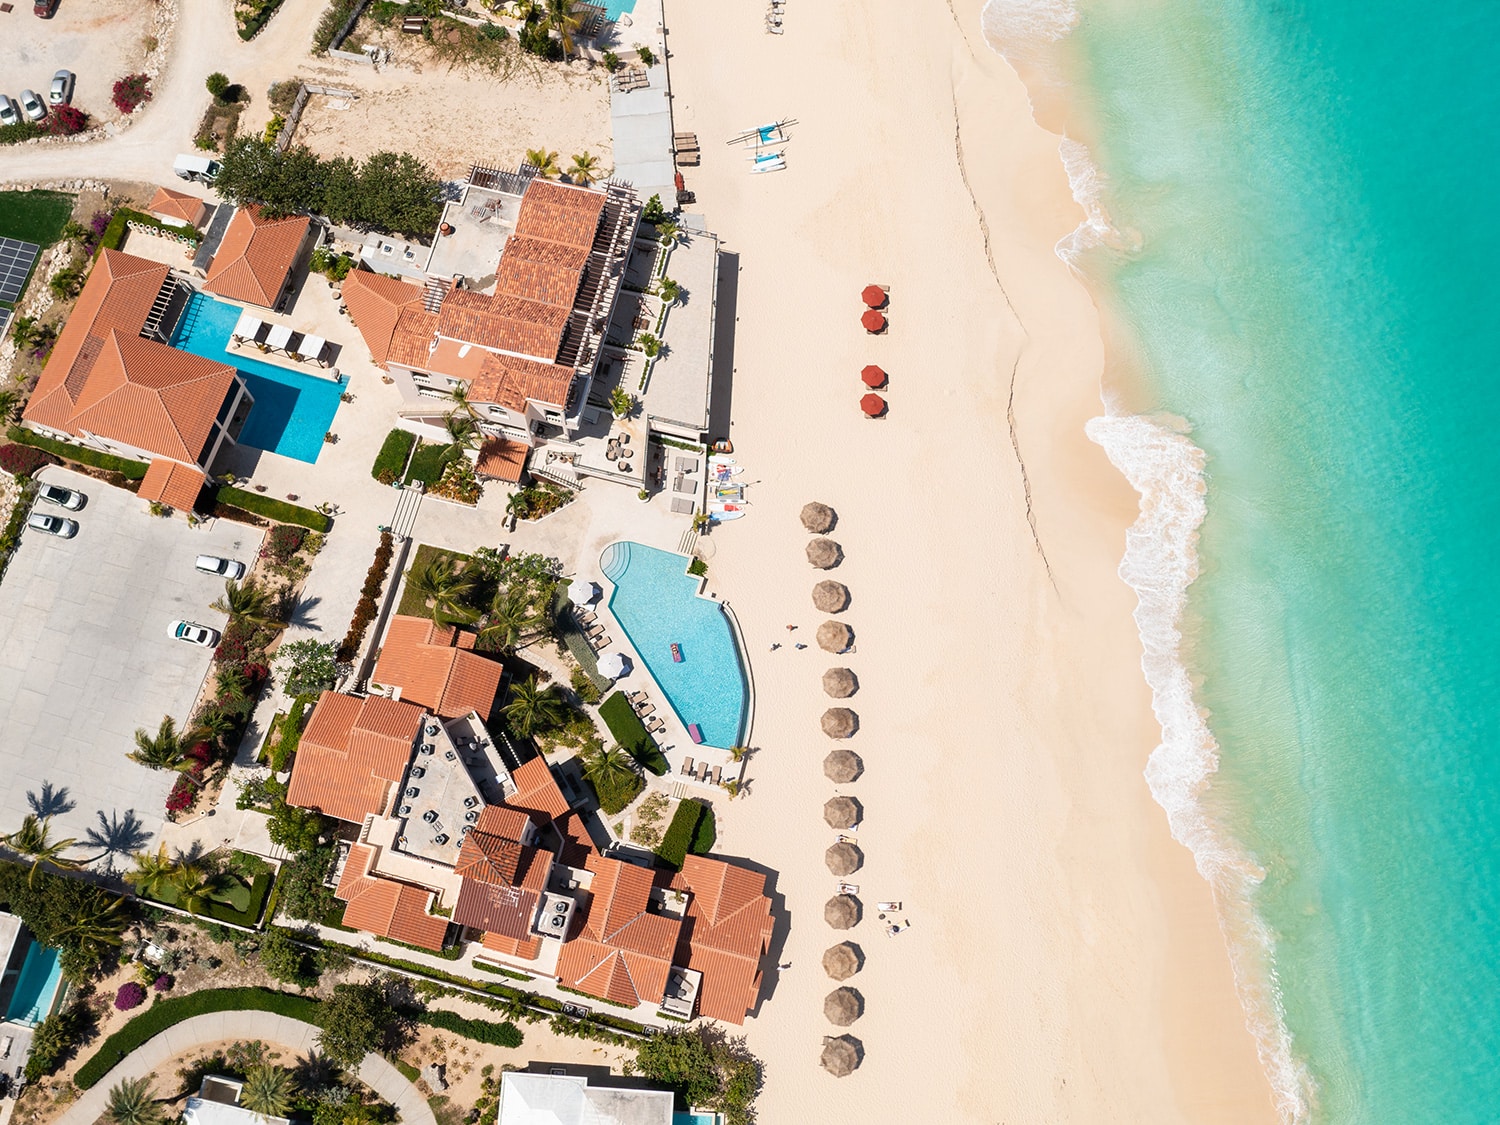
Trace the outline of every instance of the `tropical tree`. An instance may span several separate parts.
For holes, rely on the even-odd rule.
[[[618,791],[636,771],[634,760],[620,746],[597,746],[580,757],[584,775],[601,793]]]
[[[443,626],[472,621],[477,616],[466,601],[475,589],[476,582],[459,570],[452,557],[437,554],[420,569],[413,567],[407,574],[408,586],[420,595],[424,602],[429,602],[433,623]]]
[[[544,0],[545,13],[544,17],[546,30],[557,34],[562,46],[565,58],[575,50],[575,36],[582,26],[582,18],[574,13],[575,0]]]
[[[162,900],[164,895],[172,894],[179,863],[168,855],[167,845],[163,841],[157,853],[142,852],[135,855],[135,869],[124,875],[124,880],[135,889],[136,893],[144,897]]]
[[[510,701],[503,708],[508,724],[521,737],[529,737],[535,733],[558,727],[562,724],[564,716],[564,702],[555,687],[539,688],[537,679],[534,675],[512,685]]]
[[[153,736],[143,728],[136,731],[134,737],[136,749],[129,753],[129,758],[152,769],[181,770],[184,764],[187,740],[176,730],[175,721],[169,716],[164,716],[159,725],[157,733]]]
[[[511,652],[546,625],[546,615],[533,605],[531,592],[525,585],[516,584],[498,589],[490,609],[478,629],[479,641],[487,651]]]
[[[483,436],[472,414],[461,413],[456,410],[445,415],[444,424],[450,439],[450,448],[457,450],[477,447]]]
[[[241,618],[250,624],[274,630],[280,630],[286,628],[286,622],[281,619],[278,596],[251,580],[240,582],[229,578],[225,583],[225,594],[209,606],[214,610]]]
[[[0,424],[8,423],[21,405],[20,393],[16,389],[10,388],[0,389]]]
[[[319,692],[332,687],[338,675],[337,646],[331,642],[321,642],[308,637],[291,643],[283,643],[277,651],[275,662],[277,670],[284,676],[283,689],[288,696]]]
[[[263,1118],[274,1117],[285,1117],[291,1108],[293,1099],[297,1092],[297,1084],[291,1072],[281,1067],[263,1063],[251,1067],[247,1070],[240,1096],[240,1105]]]
[[[663,277],[659,285],[659,294],[664,302],[669,306],[675,305],[681,294],[681,288],[678,282],[670,278]]]
[[[249,889],[242,880],[226,872],[213,872],[193,863],[183,862],[177,865],[171,877],[171,886],[175,894],[175,905],[195,915],[201,913],[212,903],[218,903],[243,912],[249,906]]]
[[[193,728],[186,740],[190,742],[198,740],[212,741],[216,746],[222,746],[222,741],[237,725],[234,717],[218,707],[209,706],[204,708],[194,719]]]
[[[162,1125],[166,1116],[161,1104],[151,1096],[151,1076],[143,1076],[138,1078],[124,1079],[109,1091],[105,1115],[113,1125]]]
[[[559,154],[555,151],[550,151],[542,149],[527,150],[525,157],[525,164],[535,168],[539,176],[546,177],[557,176],[560,172],[560,168],[557,162]]]
[[[668,251],[683,242],[685,237],[680,227],[674,221],[666,220],[657,224],[658,243],[663,252]]]
[[[517,490],[511,494],[507,500],[506,507],[506,513],[518,521],[529,517],[531,505],[527,493],[523,490]]]
[[[742,761],[750,752],[750,748],[743,746],[734,746],[729,751],[732,761],[737,763]]]
[[[610,401],[612,413],[617,417],[623,418],[629,416],[635,409],[635,400],[629,393],[622,388],[617,386],[610,392]]]
[[[587,186],[599,179],[598,158],[586,151],[574,155],[567,174],[573,182]]]
[[[62,854],[78,842],[73,838],[51,841],[47,818],[39,818],[33,813],[27,813],[19,829],[3,838],[8,847],[32,861],[27,885],[34,884],[36,873],[39,867],[46,863],[61,869],[76,869],[81,866],[79,862],[65,858]]]
[[[449,389],[448,397],[456,406],[472,417],[478,417],[477,412],[468,399],[467,384],[460,383]]]
[[[349,1070],[357,1068],[367,1054],[398,1031],[400,1024],[399,1016],[387,1000],[380,984],[374,980],[358,983],[339,983],[321,1008],[321,1030],[317,1046],[334,1062]]]

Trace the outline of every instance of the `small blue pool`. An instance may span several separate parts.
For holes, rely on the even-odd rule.
[[[724,611],[716,602],[697,596],[699,581],[686,573],[687,557],[621,540],[608,546],[600,560],[604,574],[615,586],[608,605],[683,724],[697,724],[706,745],[727,749],[740,744],[748,705],[748,691],[738,643]],[[678,645],[683,660],[674,661],[671,645]]]
[[[718,1114],[685,1112],[680,1111],[673,1114],[672,1125],[717,1125],[720,1119]]]
[[[6,1020],[31,1025],[39,1024],[50,1012],[61,981],[61,971],[58,951],[44,947],[33,941],[28,948],[6,1015]]]
[[[196,292],[183,312],[171,340],[172,346],[237,368],[243,376],[255,402],[239,437],[239,443],[309,463],[315,463],[325,443],[324,436],[331,428],[348,378],[342,377],[336,381],[285,369],[241,355],[231,355],[225,350],[242,309]]]
[[[605,0],[601,5],[604,9],[606,18],[611,21],[618,21],[621,15],[632,13],[636,0]]]

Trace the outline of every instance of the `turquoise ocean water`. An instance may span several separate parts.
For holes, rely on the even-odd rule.
[[[1120,334],[1104,388],[1110,414],[1089,430],[1145,497],[1121,570],[1139,593],[1145,669],[1164,730],[1146,779],[1217,896],[1248,1015],[1286,1119],[1341,1124],[1500,1121],[1500,607],[1495,564],[1500,557],[1500,320],[1490,193],[1500,162],[1493,136],[1500,100],[1500,4],[1460,0],[1417,8],[1384,0],[990,2],[984,30],[1068,129],[1061,153],[1088,219],[1058,250],[1079,269]]]

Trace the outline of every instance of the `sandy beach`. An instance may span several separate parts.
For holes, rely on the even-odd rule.
[[[1160,734],[1141,672],[1133,595],[1115,574],[1137,498],[1083,429],[1099,413],[1103,349],[1094,305],[1052,248],[1080,222],[1052,137],[1033,123],[1021,82],[980,38],[978,0],[914,8],[887,0],[787,5],[784,36],[764,35],[762,5],[742,0],[729,5],[666,7],[676,129],[698,132],[704,163],[688,175],[708,224],[740,258],[733,441],[753,488],[751,516],[712,534],[711,586],[734,606],[751,650],[757,699],[749,796],[722,813],[719,850],[773,868],[786,931],[781,973],[747,1035],[766,1065],[763,1121],[1273,1122],[1270,1094],[1238,1002],[1209,892],[1148,792],[1141,771]],[[849,585],[856,652],[831,658],[811,642],[817,625],[798,509],[813,498],[835,506],[845,561],[830,575]],[[823,867],[823,801],[841,790],[861,800],[864,920],[846,935],[826,928],[821,912],[837,881]],[[863,994],[867,1013],[849,1029],[866,1051],[861,1069],[839,1081],[817,1068],[829,982],[818,963],[824,949],[847,936],[864,950],[865,968],[847,982]],[[860,728],[848,744],[864,758],[865,775],[840,790],[822,776],[822,671],[843,662],[857,672]],[[753,177],[728,135],[779,117],[796,117],[785,173]],[[860,368],[870,362],[890,372],[889,416],[874,422],[859,416]],[[890,286],[890,332],[871,338],[859,327],[860,289],[871,281]],[[874,904],[901,899],[910,929],[887,937]]]

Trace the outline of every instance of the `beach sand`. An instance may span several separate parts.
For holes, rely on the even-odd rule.
[[[718,849],[776,871],[781,972],[746,1033],[766,1066],[762,1121],[1272,1122],[1271,1096],[1240,1008],[1210,895],[1149,794],[1141,771],[1159,736],[1141,669],[1133,596],[1116,573],[1137,498],[1083,431],[1100,409],[1100,324],[1087,292],[1052,250],[1080,221],[1052,138],[1033,123],[1021,83],[980,38],[978,0],[914,6],[883,0],[788,3],[784,36],[764,35],[760,3],[668,4],[666,14],[676,129],[698,132],[704,163],[686,174],[708,224],[740,258],[732,436],[754,503],[747,518],[713,532],[710,587],[733,605],[748,640],[757,697],[749,795],[722,809]],[[823,778],[822,671],[839,663],[855,669],[863,777],[842,789],[863,802],[862,923],[846,935],[826,928],[821,912],[837,881],[824,870],[822,804],[839,789]],[[831,658],[811,642],[817,625],[798,509],[815,498],[836,507],[845,561],[830,575],[850,586],[857,652]],[[849,1030],[866,1052],[857,1073],[838,1081],[817,1068],[829,982],[818,963],[824,949],[847,936],[864,950],[866,965],[852,980],[868,1010]],[[753,177],[728,135],[779,117],[797,117],[784,173]],[[860,290],[869,281],[890,285],[890,333],[870,338],[859,328]],[[873,362],[890,372],[888,418],[861,418],[859,369]],[[901,899],[910,929],[887,937],[874,905]]]

